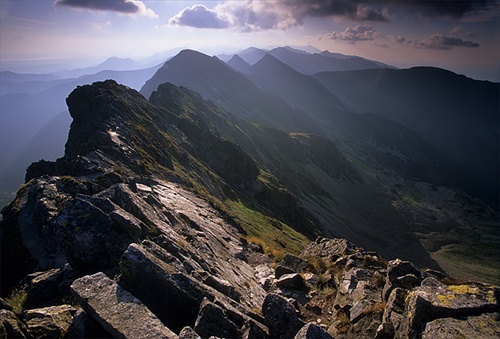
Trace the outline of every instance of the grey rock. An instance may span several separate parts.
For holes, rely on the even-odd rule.
[[[176,334],[166,327],[161,322],[143,303],[106,276],[100,272],[93,275],[83,277],[75,280],[71,287],[83,309],[110,334],[114,337],[123,338],[177,338]]]
[[[34,337],[40,337],[59,338],[65,335],[72,322],[73,316],[76,312],[76,309],[69,305],[62,305],[60,306],[53,306],[42,308],[27,310],[24,315],[24,320],[28,328],[30,335]]]
[[[120,265],[121,273],[118,283],[143,301],[168,327],[177,332],[186,326],[190,326],[195,323],[201,303],[205,297],[209,297],[211,301],[215,299],[200,282],[178,271],[175,267],[160,260],[144,246],[136,244],[131,244],[123,255]],[[175,305],[175,307],[166,307],[166,305]]]
[[[264,301],[262,308],[262,312],[265,318],[266,324],[268,325],[270,338],[281,338],[286,339],[293,338],[296,334],[305,324],[303,321],[298,318],[295,307],[284,298],[278,295],[270,292]]]
[[[311,243],[301,252],[300,257],[305,258],[311,257],[312,258],[327,258],[334,262],[341,257],[356,253],[361,250],[361,249],[350,242],[346,239],[338,238],[331,239],[318,237],[315,242]]]
[[[0,338],[26,338],[25,334],[26,330],[21,322],[13,311],[8,310],[4,309],[0,309]]]
[[[282,276],[276,281],[276,285],[277,287],[286,289],[303,291],[307,290],[307,286],[305,281],[303,277],[299,274],[297,273],[294,273],[290,274],[286,274]]]
[[[218,291],[222,293],[232,299],[239,302],[240,300],[240,296],[236,289],[227,281],[217,277],[210,275],[209,275],[202,281],[207,285],[212,287]]]
[[[38,308],[52,306],[62,303],[68,303],[72,301],[73,297],[70,288],[71,283],[77,278],[81,276],[81,273],[72,269],[69,265],[65,265],[63,268],[59,268],[30,274],[22,281],[28,285],[26,299],[24,303],[24,308]]]
[[[308,265],[307,260],[301,258],[288,253],[287,253],[280,262],[277,266],[275,271],[275,275],[278,280],[282,275],[286,274],[297,273],[301,273]]]
[[[224,338],[237,338],[241,336],[238,326],[231,321],[224,309],[217,305],[212,303],[205,299],[201,305],[199,314],[194,326],[194,330],[202,337],[206,338],[212,335]]]
[[[383,290],[383,297],[386,301],[392,290],[397,287],[408,289],[419,286],[422,281],[425,277],[424,272],[412,263],[408,261],[404,261],[400,259],[390,260],[387,269],[387,274],[386,283]]]
[[[201,338],[195,331],[195,330],[188,326],[186,326],[180,331],[179,335],[179,339],[201,339]]]
[[[302,327],[297,333],[294,338],[295,339],[333,339],[333,337],[326,331],[321,327],[312,323],[308,323]]]
[[[110,334],[103,329],[98,323],[93,320],[82,310],[78,310],[73,317],[72,321],[65,335],[65,338],[111,338]]]
[[[422,334],[422,339],[447,338],[470,338],[493,339],[500,338],[500,330],[499,313],[488,313],[477,316],[471,316],[464,319],[445,318],[437,319],[431,322],[427,323],[424,331]]]
[[[60,244],[71,266],[76,269],[93,271],[100,270],[112,267],[118,264],[122,254],[131,242],[137,241],[140,234],[139,228],[133,237],[131,231],[124,231],[124,227],[115,221],[107,214],[87,200],[80,198],[75,198],[68,202],[65,207],[61,212],[54,220],[55,233],[59,239]]]
[[[484,313],[498,311],[498,303],[497,290],[493,287],[480,284],[466,284],[462,285],[454,285],[438,287],[426,286],[416,288],[411,291],[406,298],[406,306],[402,330],[403,333],[408,333],[410,338],[419,337],[424,330],[427,323],[436,319],[441,318],[454,317],[454,318],[470,316]]]

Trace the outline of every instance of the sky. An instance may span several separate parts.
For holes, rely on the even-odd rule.
[[[138,60],[159,52],[176,48],[190,48],[210,54],[231,53],[251,46],[265,48],[280,46],[313,46],[321,50],[360,56],[403,68],[425,65],[440,67],[477,79],[500,81],[500,0],[435,0],[425,1],[403,0],[266,0],[207,1],[130,0],[0,0],[0,66],[3,71],[13,65],[38,63],[67,64],[78,66],[95,64],[113,56]]]

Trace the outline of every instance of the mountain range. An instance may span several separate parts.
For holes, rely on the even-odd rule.
[[[471,277],[474,264],[482,268],[483,279],[492,279],[492,268],[500,256],[494,249],[498,210],[498,103],[499,84],[475,80],[441,69],[422,67],[400,70],[364,59],[366,69],[330,71],[335,63],[340,69],[347,59],[358,65],[361,59],[328,52],[310,53],[287,47],[267,51],[253,48],[225,57],[228,63],[193,50],[183,50],[160,66],[132,71],[104,71],[74,79],[5,74],[10,85],[26,86],[25,93],[8,93],[9,85],[1,101],[6,140],[21,140],[20,130],[30,131],[33,141],[25,140],[6,153],[1,183],[12,192],[21,180],[23,164],[42,158],[55,158],[61,156],[69,119],[62,102],[56,102],[77,85],[110,77],[137,89],[154,104],[160,106],[176,104],[196,124],[182,133],[202,135],[205,130],[237,146],[240,153],[249,155],[257,179],[274,187],[282,187],[281,193],[261,193],[250,198],[252,206],[310,237],[318,235],[340,236],[389,257],[404,257],[424,266],[444,269],[448,272]],[[222,155],[210,157],[213,140],[207,134],[201,143],[187,151],[192,157],[217,167],[220,162],[232,162]],[[216,174],[225,180],[242,180],[243,174],[231,174],[236,168]],[[478,257],[464,270],[459,261],[472,253]],[[229,189],[222,185],[219,191],[209,193],[221,200]],[[243,180],[237,186],[252,190],[255,184]],[[306,71],[312,65],[322,72],[311,75]],[[212,148],[226,149],[228,143],[218,142]],[[168,83],[180,86],[181,91],[168,87]],[[205,178],[203,171],[197,171],[196,178]],[[202,181],[194,186],[215,186]],[[36,127],[46,124],[35,136]],[[150,167],[158,160],[152,155]],[[38,89],[28,89],[34,81]],[[246,68],[237,70],[236,63]],[[28,170],[27,179],[34,177]]]

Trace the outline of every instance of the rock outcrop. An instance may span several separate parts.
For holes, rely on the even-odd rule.
[[[238,146],[222,139],[182,116],[180,102],[171,99],[178,112],[152,105],[136,92],[108,81],[76,89],[67,100],[74,120],[64,157],[54,162],[38,162],[28,169],[26,184],[19,190],[16,198],[2,213],[4,217],[1,225],[2,283],[0,310],[0,337],[48,337],[193,338],[353,338],[364,337],[429,338],[435,331],[444,337],[458,334],[491,337],[498,335],[498,287],[476,283],[447,284],[444,275],[425,271],[408,262],[397,259],[388,262],[375,253],[364,250],[344,239],[318,238],[303,250],[285,254],[273,270],[273,252],[263,253],[262,246],[252,243],[243,226],[245,216],[255,224],[268,223],[288,237],[291,229],[282,220],[292,220],[308,228],[313,221],[301,208],[283,219],[288,209],[301,205],[292,194],[281,188],[274,190],[260,178],[259,168],[250,156]],[[248,214],[231,214],[227,201],[249,210]],[[210,148],[218,145],[228,152],[216,153],[216,160],[210,158]],[[276,196],[283,199],[263,208],[260,203]],[[261,214],[268,206],[275,206],[279,210]],[[184,90],[172,88],[171,95]]]

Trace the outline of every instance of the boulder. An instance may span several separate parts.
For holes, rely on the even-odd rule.
[[[26,310],[24,316],[24,320],[31,336],[39,338],[40,337],[59,338],[64,337],[70,326],[74,315],[76,313],[76,309],[69,305],[63,305],[59,306],[53,306],[42,308]]]
[[[238,302],[240,301],[240,296],[236,289],[227,281],[223,279],[216,277],[212,275],[208,275],[203,281],[206,285],[210,286],[232,299]]]
[[[164,262],[151,253],[146,246],[136,244],[131,244],[123,255],[120,264],[121,274],[119,278],[119,284],[142,300],[168,327],[177,332],[186,326],[193,326],[196,320],[201,303],[205,297],[214,300],[213,296],[203,287],[201,282],[178,271],[176,267]]]
[[[194,326],[194,330],[203,338],[207,338],[213,335],[222,338],[237,338],[241,336],[238,326],[230,320],[227,314],[223,308],[217,305],[212,303],[205,299],[200,307],[200,311],[198,317]]]
[[[499,313],[487,313],[477,316],[471,316],[464,319],[445,318],[437,319],[426,324],[425,330],[422,334],[422,339],[447,338],[470,338],[493,339],[500,338],[500,330]]]
[[[302,327],[297,333],[294,338],[295,339],[333,339],[333,337],[326,331],[321,327],[312,323],[308,323]]]
[[[308,264],[307,260],[301,258],[288,253],[284,257],[278,264],[275,271],[275,276],[278,280],[283,274],[299,273],[306,268]]]
[[[177,338],[176,334],[166,327],[161,322],[143,303],[121,287],[117,283],[110,279],[103,272],[99,272],[93,275],[85,276],[74,281],[71,288],[85,312],[89,315],[98,323],[110,334],[114,337],[123,338]]]
[[[112,338],[110,334],[103,329],[98,323],[93,320],[82,310],[78,310],[73,317],[72,321],[66,333],[65,338]]]
[[[334,262],[341,257],[356,253],[360,251],[361,249],[345,239],[339,238],[330,239],[326,238],[318,237],[314,242],[309,244],[302,252],[299,257],[306,258],[314,258],[318,259],[323,258],[328,259]]]
[[[403,315],[405,308],[405,299],[407,291],[401,288],[395,288],[391,293],[387,301],[382,318],[382,323],[378,329],[376,338],[386,338],[393,337],[396,332],[400,333],[400,329],[403,319]]]
[[[201,338],[191,327],[187,326],[180,331],[179,335],[179,339],[201,339]]]
[[[434,286],[423,286],[413,289],[406,298],[406,308],[404,316],[402,330],[412,338],[420,336],[424,330],[427,323],[436,319],[452,317],[454,318],[471,316],[489,312],[493,312],[498,311],[498,291],[493,287],[480,284],[464,284],[466,285]]]
[[[286,339],[293,338],[296,334],[305,324],[303,321],[298,318],[295,307],[284,298],[277,294],[269,293],[264,301],[262,308],[262,312],[265,318],[266,324],[268,325],[270,338],[281,338]]]
[[[4,309],[0,309],[0,338],[26,338],[25,334],[26,330],[21,322],[13,311]]]
[[[141,232],[140,226],[133,233],[130,229],[130,224],[124,226],[112,218],[100,208],[96,206],[83,197],[79,197],[73,199],[68,202],[63,210],[54,219],[54,227],[61,246],[71,266],[75,269],[93,272],[109,268],[117,265],[123,253],[131,242],[137,241]]]
[[[419,286],[422,281],[425,277],[425,273],[411,262],[398,259],[389,261],[387,269],[387,274],[386,283],[383,290],[383,297],[386,301],[391,292],[394,288],[400,287],[409,290],[414,287]]]
[[[81,276],[80,272],[73,270],[68,264],[61,268],[53,269],[46,271],[33,273],[28,275],[23,282],[28,285],[26,299],[23,305],[26,308],[38,308],[52,306],[62,303],[70,303],[73,298],[70,288],[70,286],[75,279]]]
[[[296,273],[291,273],[293,274],[286,274],[280,277],[276,282],[276,286],[280,288],[292,290],[304,291],[307,290],[307,286],[305,281],[304,279],[300,274]]]

